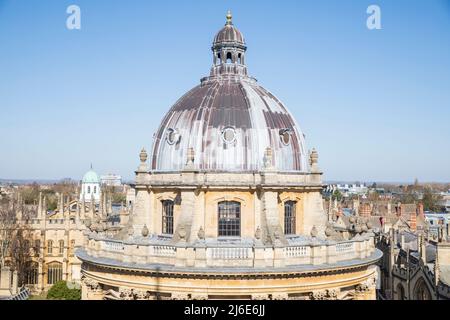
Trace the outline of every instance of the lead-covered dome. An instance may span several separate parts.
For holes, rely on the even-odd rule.
[[[236,37],[236,34],[242,34],[231,24],[231,14],[228,14],[226,27],[230,26],[237,31],[233,36],[227,37],[222,28],[216,36],[213,44],[214,64],[209,77],[203,78],[200,85],[194,88],[180,98],[164,117],[154,138],[151,161],[151,169],[155,171],[179,171],[185,169],[189,157],[193,158],[193,168],[205,171],[260,171],[267,167],[264,154],[269,147],[272,152],[272,165],[275,170],[287,172],[291,171],[304,172],[308,170],[307,156],[303,134],[294,119],[282,103],[273,95],[257,83],[255,79],[248,77],[244,57],[246,49],[242,35]]]
[[[245,46],[245,41],[243,36],[241,32],[235,27],[234,26],[232,22],[232,17],[230,12],[228,12],[227,17],[227,21],[224,27],[218,32],[214,38],[213,45],[214,46],[218,44],[221,44],[225,42],[235,42],[240,43],[240,44]]]

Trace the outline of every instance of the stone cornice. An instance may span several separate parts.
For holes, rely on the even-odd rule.
[[[83,263],[83,265],[93,266],[97,268],[115,270],[122,272],[137,273],[161,277],[182,278],[211,279],[255,279],[278,278],[285,278],[302,277],[339,274],[347,272],[353,272],[357,270],[363,270],[378,261],[382,256],[381,251],[375,250],[373,254],[367,258],[359,260],[353,260],[332,264],[316,266],[312,265],[307,265],[273,268],[194,268],[175,267],[161,264],[148,264],[144,265],[128,264],[115,260],[103,258],[96,258],[88,255],[84,249],[78,249],[76,255]]]

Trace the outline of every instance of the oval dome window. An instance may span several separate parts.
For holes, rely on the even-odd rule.
[[[290,144],[291,136],[291,129],[283,129],[281,130],[280,131],[280,137],[281,141],[284,145],[288,145]]]
[[[232,127],[228,127],[224,129],[223,128],[222,135],[222,139],[228,144],[232,143],[236,140],[236,136],[235,129]]]
[[[169,128],[167,131],[166,138],[167,142],[171,145],[175,144],[176,143],[180,140],[181,136],[180,135],[176,129]]]

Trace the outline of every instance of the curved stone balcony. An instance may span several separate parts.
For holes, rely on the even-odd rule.
[[[148,269],[157,268],[161,270],[180,270],[187,268],[210,270],[217,272],[233,269],[239,270],[270,269],[299,267],[310,268],[316,266],[320,269],[326,268],[364,264],[369,260],[376,259],[379,255],[374,246],[373,237],[366,235],[353,240],[340,242],[304,237],[297,237],[288,239],[289,245],[264,246],[261,242],[250,240],[234,240],[228,241],[214,240],[198,241],[194,244],[184,243],[171,244],[170,240],[159,237],[147,238],[135,238],[125,241],[111,239],[95,234],[88,235],[86,247],[77,251],[77,255],[80,259],[104,265],[126,268]]]

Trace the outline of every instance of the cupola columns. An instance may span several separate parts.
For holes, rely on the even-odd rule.
[[[231,11],[228,11],[226,18],[226,24],[215,36],[212,48],[213,54],[213,66],[211,70],[211,76],[215,76],[225,74],[236,74],[246,76],[247,72],[245,64],[245,58],[246,47],[244,38],[240,31],[233,25]]]

